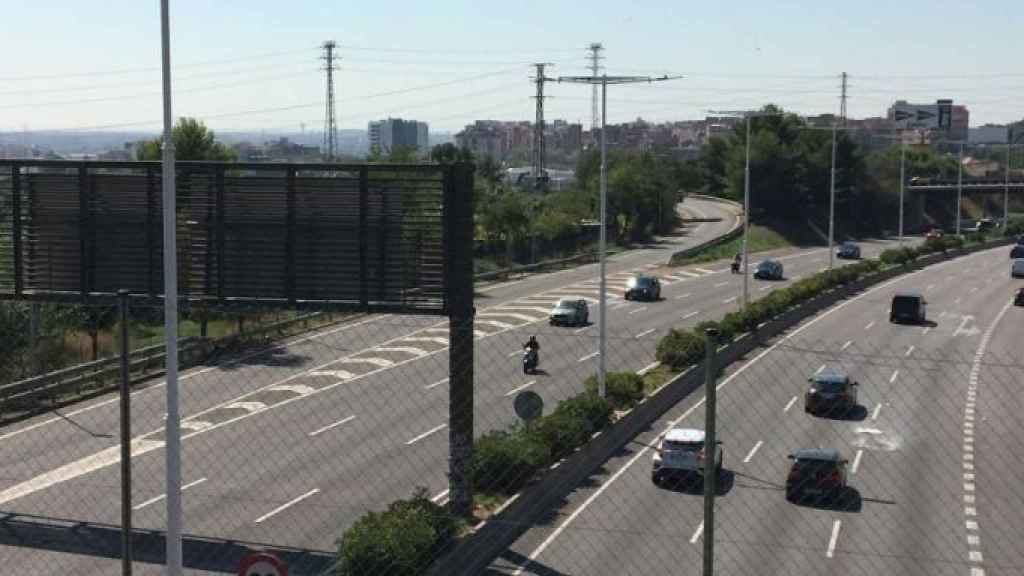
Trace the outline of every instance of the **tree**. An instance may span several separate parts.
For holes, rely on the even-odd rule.
[[[210,130],[200,121],[194,118],[182,117],[172,129],[172,138],[175,150],[175,159],[181,161],[221,161],[230,162],[237,160],[237,153],[216,140],[214,132]],[[139,160],[161,160],[162,152],[163,137],[148,141],[143,142],[138,151],[137,156]]]
[[[442,164],[450,164],[458,162],[474,162],[474,157],[471,151],[465,147],[460,148],[451,143],[435,145],[430,152],[430,159],[434,162]]]
[[[502,173],[501,166],[495,161],[493,157],[489,155],[485,155],[476,165],[476,170],[477,174],[486,187],[487,191],[493,193],[496,187],[502,178]]]

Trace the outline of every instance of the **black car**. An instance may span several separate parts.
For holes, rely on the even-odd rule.
[[[1014,299],[1014,306],[1024,306],[1024,288],[1020,288],[1017,292]]]
[[[660,300],[660,282],[656,277],[650,276],[638,275],[628,280],[624,296],[625,300]]]
[[[786,479],[785,492],[787,500],[793,501],[800,500],[807,496],[815,496],[822,498],[840,495],[846,488],[846,468],[847,460],[843,459],[838,450],[832,449],[800,449],[788,457],[794,462]]]
[[[1018,244],[1013,246],[1010,253],[1010,259],[1020,259],[1024,258],[1024,244]]]
[[[857,389],[859,383],[851,380],[848,375],[838,369],[828,368],[817,373],[808,379],[811,384],[805,396],[805,412],[812,414],[816,414],[824,412],[830,414],[845,414],[857,407]]]
[[[891,305],[890,316],[890,322],[897,323],[924,323],[926,320],[926,309],[927,303],[922,294],[915,292],[901,292],[894,295]]]

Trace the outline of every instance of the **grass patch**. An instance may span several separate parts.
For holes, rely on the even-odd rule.
[[[741,252],[743,239],[742,235],[725,243],[710,247],[698,253],[682,259],[672,259],[669,266],[681,266],[691,264],[708,262],[733,258],[737,253]],[[793,245],[788,239],[771,228],[753,224],[749,228],[748,253],[754,253],[788,247]]]
[[[653,392],[678,373],[674,371],[669,366],[661,365],[643,375],[643,391],[646,396],[650,396]]]

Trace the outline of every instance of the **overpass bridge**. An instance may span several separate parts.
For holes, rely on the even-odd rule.
[[[958,215],[956,210],[958,184],[956,179],[912,178],[906,189],[905,202],[905,225],[907,230],[920,230],[936,226],[947,229],[955,228]],[[984,217],[999,218],[1003,217],[1004,194],[1008,192],[1011,212],[1024,211],[1024,179],[1017,175],[1007,183],[1004,179],[965,179],[959,187],[962,191],[962,199],[981,206]]]

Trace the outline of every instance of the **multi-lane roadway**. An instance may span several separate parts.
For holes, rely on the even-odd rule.
[[[292,340],[270,352],[187,373],[182,378],[184,515],[186,533],[219,539],[255,541],[330,551],[338,534],[365,511],[376,509],[422,485],[437,502],[445,499],[447,456],[447,324],[434,318],[375,316]],[[596,369],[596,327],[550,328],[545,320],[552,304],[564,295],[590,299],[592,319],[596,321],[597,266],[591,265],[483,288],[477,296],[476,434],[513,423],[512,397],[518,390],[533,389],[550,405],[580,390],[582,380]],[[0,512],[118,524],[117,398],[106,398],[0,431]],[[663,265],[673,251],[730,230],[738,218],[731,206],[689,198],[684,207],[691,215],[722,218],[688,228],[685,234],[610,259],[609,370],[638,370],[653,364],[656,340],[669,328],[717,318],[737,307],[743,279],[721,263],[666,269]],[[159,382],[133,395],[133,451],[135,526],[160,530],[164,527],[163,385]],[[7,564],[25,573],[109,573],[112,562],[7,546],[0,549]],[[786,282],[751,282],[753,297],[825,268],[828,254],[821,248],[783,250],[775,254],[786,266]],[[627,302],[620,298],[626,278],[641,270],[663,278],[663,300],[651,303]],[[542,345],[541,375],[523,376],[517,354],[530,333],[537,333]],[[875,255],[891,242],[864,243],[865,256]]]
[[[1024,283],[1009,278],[1006,247],[954,259],[890,281],[822,313],[726,372],[718,382],[717,432],[725,448],[725,474],[716,507],[714,573],[734,575],[875,574],[977,576],[1020,573],[1024,562],[1018,535],[1023,533],[1021,383],[1024,379],[1024,358],[1020,353],[1024,308],[1011,306],[1011,295]],[[568,504],[528,531],[492,565],[490,573],[552,575],[701,574],[704,531],[701,488],[670,490],[651,484],[651,447],[669,426],[704,428],[703,393],[697,393],[675,407],[569,498]],[[818,447],[837,448],[847,460],[852,499],[838,506],[803,506],[786,501],[783,487],[794,449]],[[842,420],[807,415],[802,408],[809,375],[827,367],[841,368],[859,382],[859,408]],[[916,326],[890,324],[887,312],[894,292],[906,289],[922,291],[929,303],[929,324]]]

